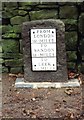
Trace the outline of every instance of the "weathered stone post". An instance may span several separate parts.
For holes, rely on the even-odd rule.
[[[22,31],[23,43],[24,61],[24,78],[26,82],[63,82],[68,80],[67,73],[66,65],[67,67],[66,60],[66,56],[65,43],[64,39],[65,33],[65,27],[63,22],[59,20],[51,19],[47,20],[40,20],[28,22],[23,23]]]

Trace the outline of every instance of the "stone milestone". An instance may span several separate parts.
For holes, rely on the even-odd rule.
[[[26,82],[63,82],[68,80],[67,73],[66,55],[65,43],[64,39],[65,29],[63,22],[59,20],[50,19],[48,20],[40,20],[28,22],[23,23],[22,31],[23,43],[24,62],[24,78]]]

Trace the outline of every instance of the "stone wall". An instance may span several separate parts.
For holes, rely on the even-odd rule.
[[[44,19],[61,19],[65,24],[65,39],[67,55],[67,68],[70,69],[79,71],[84,73],[84,22],[84,3],[72,3],[66,2],[68,3],[61,2],[47,3],[40,3],[34,2],[36,3],[30,2],[3,2],[2,5],[2,24],[0,27],[1,30],[2,28],[2,59],[1,56],[1,49],[0,52],[0,61],[3,65],[3,72],[19,73],[24,71],[23,58],[22,42],[21,31],[21,26],[23,22],[28,21]],[[81,65],[82,63],[82,67]]]

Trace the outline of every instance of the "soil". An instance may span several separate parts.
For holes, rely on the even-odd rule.
[[[14,84],[17,76],[12,74],[3,74],[2,85],[2,118],[6,119],[7,118],[15,118],[15,119],[17,118],[21,119],[26,118],[31,118],[30,120],[33,118],[37,120],[43,120],[43,118],[49,119],[50,120],[50,118],[55,118],[55,120],[58,118],[60,120],[82,120],[84,119],[83,114],[81,117],[82,109],[82,88],[81,86],[77,88],[60,88],[56,89],[52,88],[45,89],[41,88],[41,89],[21,88],[15,88]]]

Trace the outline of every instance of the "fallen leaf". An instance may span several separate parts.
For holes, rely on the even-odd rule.
[[[36,115],[32,115],[31,119],[32,118],[36,118]]]
[[[71,112],[70,118],[74,118],[74,114],[72,113]]]
[[[67,89],[64,91],[67,95],[70,95],[74,92],[73,89],[69,88],[65,88]]]
[[[17,77],[17,74],[15,74],[9,73],[9,77]]]

